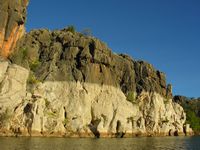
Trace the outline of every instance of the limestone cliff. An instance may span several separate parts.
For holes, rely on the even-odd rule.
[[[24,33],[24,25],[26,18],[26,7],[28,3],[28,0],[0,0],[0,56],[7,57],[15,46],[17,41]]]
[[[182,108],[179,104],[173,103],[171,99],[167,99],[156,92],[148,92],[144,91],[139,94],[134,102],[127,101],[127,98],[120,88],[110,85],[85,82],[55,81],[46,81],[34,84],[29,92],[26,88],[26,81],[29,71],[19,66],[13,65],[6,62],[0,62],[1,71],[0,73],[1,81],[0,79],[1,86],[0,90],[1,118],[1,135],[28,135],[28,133],[37,136],[98,136],[119,136],[156,135],[176,135],[184,133],[183,128],[186,119],[185,114]]]

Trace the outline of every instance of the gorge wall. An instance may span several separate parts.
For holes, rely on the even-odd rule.
[[[60,30],[51,31],[44,29],[34,30],[29,33],[24,34],[6,55],[3,54],[8,50],[3,46],[0,53],[4,56],[8,56],[8,60],[0,59],[0,135],[7,136],[20,135],[25,136],[29,135],[36,136],[48,136],[89,137],[93,136],[100,137],[117,137],[146,136],[154,136],[177,135],[189,134],[193,132],[186,123],[186,115],[182,107],[177,103],[172,100],[172,85],[166,85],[165,74],[159,71],[154,69],[152,65],[142,61],[136,61],[127,55],[114,53],[102,42],[96,38],[78,33],[70,27]],[[20,1],[20,4],[27,4],[26,1]]]
[[[2,116],[4,120],[2,124],[2,135],[27,135],[29,134],[39,136],[98,136],[114,137],[146,135],[152,136],[157,135],[179,135],[185,133],[184,128],[186,117],[184,110],[180,105],[172,101],[171,85],[166,86],[165,75],[161,72],[156,70],[148,63],[141,61],[136,61],[125,55],[118,55],[112,52],[104,43],[93,37],[85,36],[76,32],[73,33],[67,29],[57,31],[37,30],[32,31],[24,36],[20,41],[14,52],[9,58],[12,63],[1,61],[1,88],[0,100]]]
[[[200,98],[190,98],[183,96],[177,95],[173,97],[173,101],[181,105],[186,113],[186,122],[190,124],[195,134],[196,135],[200,135]]]
[[[25,31],[24,26],[24,24],[26,20],[26,7],[28,4],[28,0],[0,0],[0,55],[4,57],[7,57],[15,46],[17,41],[22,37]]]

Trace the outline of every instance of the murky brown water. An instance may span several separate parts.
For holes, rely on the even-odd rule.
[[[127,138],[119,139],[113,138],[102,138],[98,139],[88,138],[53,138],[21,137],[16,138],[12,137],[0,137],[0,150],[186,150],[184,149],[193,150],[200,150],[200,137],[155,137]]]

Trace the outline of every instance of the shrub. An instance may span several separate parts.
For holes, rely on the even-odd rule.
[[[25,47],[23,47],[19,49],[18,50],[13,52],[9,57],[10,60],[15,63],[19,65],[26,66],[27,59],[28,49]]]
[[[196,115],[194,111],[188,110],[187,109],[186,114],[187,119],[186,123],[190,124],[192,129],[196,132],[200,132],[200,118],[197,116]]]
[[[28,53],[28,49],[26,47],[22,47],[19,51],[20,51],[22,59],[26,59]]]
[[[28,81],[27,79],[28,84],[36,84],[40,82],[35,76],[33,73],[30,73],[29,76]]]
[[[73,25],[69,25],[71,26],[68,26],[67,31],[71,32],[71,33],[75,34],[76,30],[74,26]]]
[[[34,72],[35,72],[38,67],[41,63],[39,60],[33,60],[35,61],[31,61],[29,64],[30,69]]]
[[[127,100],[133,103],[136,103],[136,99],[135,92],[131,91],[129,91],[127,95]]]

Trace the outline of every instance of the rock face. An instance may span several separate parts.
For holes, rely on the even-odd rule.
[[[193,112],[197,115],[196,116],[200,117],[200,98],[195,99],[193,98],[188,98],[184,96],[177,95],[173,97],[173,101],[179,104],[186,110],[190,110],[195,111]]]
[[[3,129],[5,125],[10,123],[9,120],[13,114],[14,116],[13,112],[22,101],[26,95],[26,81],[28,77],[28,70],[19,66],[12,64],[7,63],[9,62],[0,62],[0,128]],[[15,122],[11,122],[11,124],[15,124]]]
[[[185,114],[182,108],[179,104],[173,103],[171,99],[168,100],[156,92],[142,92],[134,102],[127,101],[127,98],[120,88],[109,85],[85,82],[53,81],[45,81],[42,83],[38,83],[33,86],[31,92],[26,89],[26,80],[28,77],[28,70],[16,65],[10,65],[6,62],[1,62],[0,65],[2,72],[0,72],[1,78],[0,100],[1,108],[1,130],[0,134],[11,135],[26,135],[30,134],[38,136],[84,136],[111,137],[115,136],[119,137],[126,136],[149,135],[174,135],[183,133],[183,125],[186,119]]]
[[[113,53],[104,43],[93,37],[84,35],[73,30],[73,28],[66,28],[62,30],[49,31],[44,29],[38,30],[34,30],[20,38],[23,34],[27,2],[29,1],[23,0],[16,1],[8,0],[5,1],[1,0],[0,5],[1,18],[0,23],[0,48],[1,56],[8,57],[10,62],[6,61],[0,60],[0,135],[11,136],[15,135],[52,136],[66,136],[70,137],[74,136],[85,137],[89,136],[104,137],[128,137],[135,136],[180,135],[190,131],[189,125],[185,126],[186,116],[183,108],[172,100],[172,85],[166,85],[165,74],[154,69],[152,65],[142,61],[137,61],[126,55]]]
[[[0,0],[0,56],[7,57],[15,46],[17,41],[24,33],[24,25],[26,18],[26,7],[28,3],[28,0]]]
[[[2,110],[1,117],[3,121],[0,134],[5,135],[22,135],[45,136],[81,136],[85,137],[89,136],[104,137],[123,137],[138,136],[142,135],[149,136],[179,135],[184,134],[184,127],[186,116],[182,107],[178,104],[172,101],[171,85],[166,86],[165,76],[162,72],[155,70],[152,65],[142,61],[136,61],[126,55],[113,53],[106,45],[94,37],[84,36],[79,33],[69,31],[69,29],[64,29],[59,31],[37,30],[32,31],[24,36],[20,41],[14,53],[10,56],[10,60],[19,66],[13,65],[25,75],[14,76],[19,83],[22,90],[18,92],[13,92],[15,95],[5,93],[1,94],[2,104]],[[7,87],[3,83],[10,67],[7,62],[1,62],[1,85],[0,92]],[[11,84],[11,91],[15,88],[15,84]],[[11,101],[15,101],[15,105],[10,106]],[[3,104],[3,100],[8,102],[8,104]],[[8,80],[13,79],[9,75]]]
[[[129,56],[122,54],[118,55],[114,53],[106,46],[106,44],[95,38],[88,36],[86,37],[77,32],[73,33],[67,29],[57,30],[52,32],[47,30],[35,30],[24,36],[14,53],[10,58],[12,62],[31,70],[39,81],[69,81],[76,82],[76,81],[100,84],[110,85],[121,88],[125,95],[134,95],[135,98],[137,93],[141,93],[142,91],[151,92],[156,92],[169,99],[172,98],[171,89],[166,85],[165,74],[154,69],[152,65],[142,61],[135,61]]]
[[[22,100],[26,93],[26,81],[28,77],[28,70],[19,66],[12,64],[8,64],[8,62],[1,62],[0,65],[1,70],[0,71],[0,93],[0,102],[1,106],[6,107],[12,107],[14,108],[17,104],[21,102],[21,98]]]
[[[191,125],[192,129],[194,130],[194,134],[199,135],[200,133],[200,98],[195,99],[193,98],[188,98],[184,96],[177,95],[173,97],[173,101],[181,105],[186,113],[187,118],[186,122]],[[189,125],[186,125],[186,130],[191,130]]]

